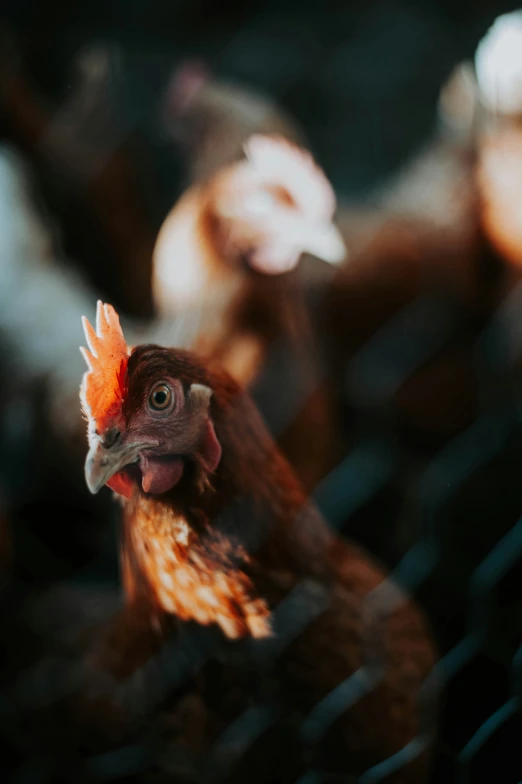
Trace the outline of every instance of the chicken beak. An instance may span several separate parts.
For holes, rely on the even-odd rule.
[[[98,493],[101,488],[110,481],[113,476],[127,466],[138,461],[140,450],[145,446],[151,446],[151,444],[135,443],[128,444],[120,442],[109,447],[103,445],[102,438],[95,438],[88,452],[85,464],[85,477],[88,488],[92,494]]]
[[[337,265],[344,261],[348,253],[343,239],[337,227],[332,223],[303,223],[299,239],[302,248],[307,252],[333,265]]]

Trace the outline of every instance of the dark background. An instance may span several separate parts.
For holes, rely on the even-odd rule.
[[[96,40],[117,42],[122,48],[125,91],[118,116],[122,127],[139,138],[140,154],[135,161],[145,184],[144,197],[150,223],[156,231],[184,184],[184,155],[166,136],[160,120],[160,100],[172,69],[186,57],[202,57],[218,78],[225,77],[267,92],[302,125],[314,152],[342,199],[358,199],[395,171],[429,139],[434,129],[439,91],[454,65],[473,56],[477,43],[496,16],[517,6],[486,2],[308,2],[185,2],[108,0],[81,4],[48,2],[3,2],[0,17],[16,35],[17,53],[34,88],[51,107],[59,107],[71,93],[71,67],[80,48]],[[495,514],[499,515],[501,531],[519,515],[520,503],[509,471],[520,454],[520,424],[515,415],[512,433],[492,470],[476,471],[469,483],[463,482],[438,531],[443,538],[454,524],[459,545],[451,579],[426,594],[426,603],[439,590],[439,601],[434,614],[442,634],[442,652],[452,649],[466,629],[467,619],[451,613],[452,589],[465,601],[465,577],[452,579],[461,570],[465,576],[495,545]],[[455,757],[477,727],[510,697],[512,673],[508,663],[520,640],[520,606],[509,616],[502,603],[518,584],[517,573],[509,570],[493,591],[493,629],[488,650],[470,659],[452,688],[434,780],[453,782]],[[73,574],[80,568],[115,579],[113,531],[81,530],[96,507],[88,507],[78,516],[78,501],[72,492],[70,503],[76,522],[59,541],[56,527],[38,551],[39,526],[16,535],[34,561],[18,565],[24,580],[35,583]],[[56,215],[64,250],[119,305],[118,270],[111,266],[110,250],[79,212],[72,221],[58,190],[35,158],[35,170],[44,202]],[[519,745],[521,722],[514,716],[474,760],[469,780],[516,784],[520,781]],[[26,442],[8,443],[0,455],[5,485],[24,491],[24,481],[42,446],[30,439]],[[51,472],[54,483],[43,488],[48,477],[40,475],[40,488],[20,514],[25,521],[35,520],[42,501],[62,492],[59,475]],[[472,495],[480,533],[468,554],[465,528],[457,527],[468,511]],[[0,116],[0,132],[4,140],[16,139],[8,115]],[[92,567],[91,560],[101,552],[106,553]],[[67,495],[60,500],[64,511],[69,503]]]
[[[475,2],[295,2],[177,2],[122,0],[118,2],[64,3],[4,2],[2,15],[18,33],[24,59],[33,80],[49,97],[59,101],[68,94],[71,61],[82,45],[95,39],[116,41],[123,47],[129,82],[128,109],[141,129],[153,139],[158,97],[174,64],[185,57],[201,56],[212,66],[217,77],[231,78],[268,92],[302,124],[319,159],[342,197],[362,193],[399,165],[430,135],[435,120],[436,102],[440,88],[455,63],[472,56],[479,40],[497,15],[517,7],[509,3]],[[158,170],[173,189],[168,160],[172,152],[158,151]]]

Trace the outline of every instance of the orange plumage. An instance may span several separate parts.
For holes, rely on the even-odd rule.
[[[203,625],[217,623],[227,638],[234,639],[248,635],[256,638],[270,635],[269,611],[265,602],[255,597],[251,579],[236,565],[249,560],[245,550],[224,536],[218,534],[202,543],[198,541],[184,517],[174,517],[151,500],[140,500],[133,510],[134,521],[128,535],[129,546],[134,554],[135,567],[143,574],[151,587],[154,600],[158,608],[185,621],[192,620]]]

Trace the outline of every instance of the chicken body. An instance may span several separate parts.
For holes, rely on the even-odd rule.
[[[228,374],[189,352],[150,346],[136,347],[129,355],[120,404],[111,404],[110,415],[97,417],[88,386],[83,398],[91,417],[86,477],[93,493],[107,483],[122,496],[124,525],[122,569],[129,603],[119,626],[109,634],[95,660],[118,678],[127,677],[148,659],[143,641],[144,627],[161,629],[182,646],[199,629],[208,627],[214,640],[202,666],[174,694],[166,713],[176,716],[176,701],[195,701],[202,707],[178,726],[177,742],[196,760],[206,755],[230,724],[256,702],[276,713],[275,725],[285,726],[297,750],[293,769],[276,780],[294,781],[309,752],[325,770],[360,773],[399,750],[427,728],[420,721],[420,691],[435,662],[434,647],[421,612],[365,553],[333,536],[306,497],[289,466],[275,446],[251,400]],[[369,678],[347,711],[342,704],[318,718],[322,731],[302,723],[329,693],[357,672]],[[428,772],[426,748],[392,780],[421,782]],[[232,761],[229,781],[243,781],[258,741],[247,753]],[[259,782],[274,780],[269,762],[251,775]],[[104,354],[93,332],[90,342],[102,358]],[[276,744],[275,757],[283,760],[285,749]],[[92,374],[101,372],[93,358]]]

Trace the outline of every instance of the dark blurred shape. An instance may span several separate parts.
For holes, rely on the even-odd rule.
[[[179,65],[170,78],[163,101],[162,113],[164,126],[177,142],[182,144],[187,158],[189,183],[205,181],[223,167],[238,161],[242,156],[244,143],[254,133],[279,134],[299,144],[306,144],[305,137],[296,120],[291,117],[267,95],[236,83],[213,78],[211,71],[200,61],[189,61]]]
[[[129,106],[121,51],[117,45],[99,41],[80,50],[72,65],[71,83],[61,106],[55,106],[38,91],[22,62],[13,62],[12,48],[3,51],[0,72],[0,95],[10,139],[29,155],[42,181],[50,205],[60,219],[65,249],[80,262],[95,285],[106,287],[126,309],[139,315],[150,315],[150,262],[155,233],[143,197],[138,171],[133,160],[140,145],[135,132],[135,121]]]

